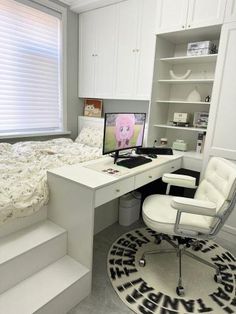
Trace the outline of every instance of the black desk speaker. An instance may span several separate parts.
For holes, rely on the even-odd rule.
[[[144,154],[148,155],[148,154],[165,155],[173,155],[173,153],[172,148],[164,147],[140,147],[136,149],[136,153],[139,154]]]

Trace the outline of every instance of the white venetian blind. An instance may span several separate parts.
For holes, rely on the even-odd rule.
[[[50,14],[48,10],[43,10],[12,0],[0,0],[0,134],[9,133],[19,133],[30,132],[34,133],[46,131],[59,130],[63,129],[61,79],[61,18],[56,14]]]

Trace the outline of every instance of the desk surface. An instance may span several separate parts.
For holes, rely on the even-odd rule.
[[[50,174],[62,177],[69,180],[92,189],[97,189],[110,184],[146,171],[164,164],[168,164],[174,160],[178,160],[182,158],[181,156],[168,156],[164,155],[152,160],[152,162],[130,169],[120,166],[114,165],[113,158],[107,157],[87,162],[81,164],[71,165],[62,167],[49,171]],[[98,170],[104,168],[104,169],[109,168],[115,169],[119,171],[119,175],[113,175],[105,173]],[[96,168],[97,166],[97,170],[91,168]]]

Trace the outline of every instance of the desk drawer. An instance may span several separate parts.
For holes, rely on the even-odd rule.
[[[108,186],[106,186],[97,190],[95,194],[95,207],[99,206],[107,202],[117,198],[129,192],[134,190],[134,177],[132,177],[119,181],[121,182],[114,183]]]
[[[154,168],[146,171],[135,176],[135,188],[136,189],[157,179],[161,178],[164,173],[168,173],[173,172],[180,168],[180,160],[175,160],[171,162],[170,163],[161,165]]]

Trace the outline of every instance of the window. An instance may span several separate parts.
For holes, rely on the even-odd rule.
[[[1,0],[0,3],[0,135],[8,134],[35,133],[63,131],[64,127],[63,122],[63,97],[62,88],[63,84],[62,73],[62,29],[61,14],[53,10],[42,7],[34,3],[27,5],[27,1],[23,3],[12,0]]]

